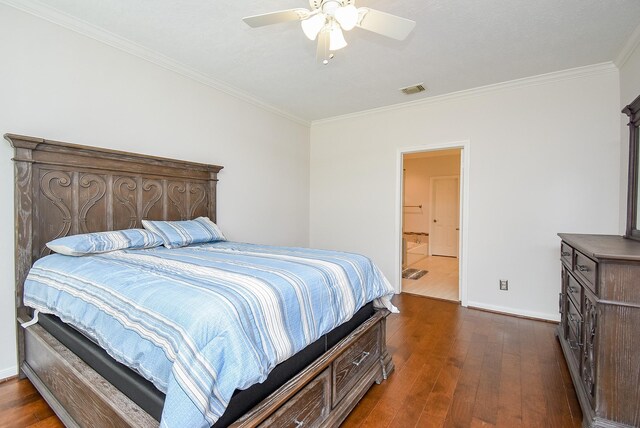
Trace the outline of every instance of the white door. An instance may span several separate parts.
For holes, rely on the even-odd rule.
[[[431,180],[431,218],[429,243],[431,255],[458,257],[459,230],[459,177],[433,177]]]

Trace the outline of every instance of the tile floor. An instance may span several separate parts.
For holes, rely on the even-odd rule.
[[[427,274],[417,280],[405,279],[402,280],[402,291],[408,293],[448,300],[459,301],[459,279],[458,258],[437,256],[421,256],[414,259],[408,256],[409,266],[411,268],[427,270]]]

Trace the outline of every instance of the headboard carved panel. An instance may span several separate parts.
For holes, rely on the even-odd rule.
[[[6,133],[5,137],[15,150],[14,160],[15,172],[16,269],[16,302],[19,317],[27,313],[22,304],[23,282],[33,262],[49,253],[46,243],[53,239],[73,234],[141,227],[141,219],[172,220],[184,220],[206,215],[216,222],[216,193],[217,173],[223,168],[219,166],[163,158],[53,141]]]
[[[208,212],[210,196],[206,180],[188,179],[175,180],[161,177],[146,178],[142,173],[125,175],[118,172],[70,170],[66,167],[60,168],[35,164],[33,168],[35,181],[34,195],[34,239],[34,260],[49,253],[46,243],[59,237],[81,233],[142,227],[141,219],[183,220],[203,216],[215,217],[215,213]]]

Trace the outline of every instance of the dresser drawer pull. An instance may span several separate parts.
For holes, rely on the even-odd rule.
[[[582,347],[582,344],[576,341],[569,339],[569,345],[571,349],[578,350],[581,345]]]
[[[563,293],[559,293],[559,312],[562,314],[564,311],[564,295]],[[384,363],[383,366],[384,368]]]
[[[579,291],[578,287],[576,287],[569,285],[568,288],[568,292],[572,294],[577,293]]]
[[[353,361],[352,364],[356,365],[354,366],[359,366],[366,358],[366,357],[370,355],[370,353],[368,352],[363,352],[360,357],[357,361]]]
[[[589,271],[589,270],[588,266],[584,265],[576,265],[576,268],[581,272],[585,272]]]
[[[571,314],[569,314],[568,317],[571,322],[575,322],[579,324],[583,323],[583,320],[577,319]]]
[[[561,256],[566,257],[568,257],[572,254],[569,252],[565,251],[561,251]]]
[[[298,421],[296,418],[294,421],[296,428],[299,428],[304,426],[304,422],[302,421]]]

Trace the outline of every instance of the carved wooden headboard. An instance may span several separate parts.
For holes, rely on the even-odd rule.
[[[5,137],[15,150],[15,221],[16,303],[19,318],[28,314],[22,303],[23,282],[33,262],[49,252],[45,244],[54,238],[81,233],[141,227],[141,219],[184,220],[206,215],[216,222],[216,192],[217,174],[223,167],[65,143],[6,133]]]

